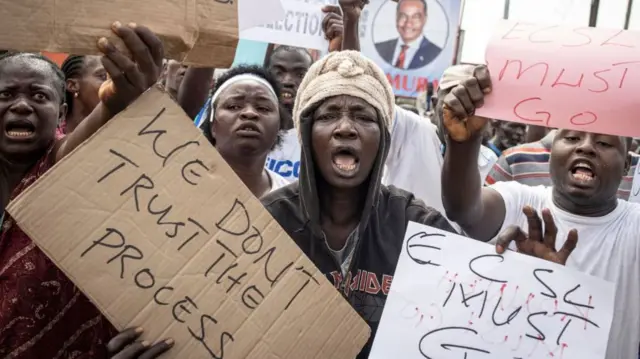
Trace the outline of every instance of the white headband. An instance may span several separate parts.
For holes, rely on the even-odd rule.
[[[277,101],[279,100],[274,89],[270,83],[261,77],[256,75],[247,73],[235,76],[223,83],[217,91],[212,96],[210,105],[211,107],[209,121],[213,123],[215,109],[214,105],[221,92],[233,84],[240,81],[246,80],[250,80],[255,81],[265,86],[273,94]]]

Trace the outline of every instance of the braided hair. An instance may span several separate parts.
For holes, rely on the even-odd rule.
[[[6,63],[10,61],[27,60],[33,60],[42,61],[48,64],[54,75],[54,79],[55,89],[59,96],[61,105],[65,102],[65,77],[63,73],[56,63],[55,63],[47,57],[40,54],[35,53],[21,52],[6,52],[0,55],[0,67]]]
[[[64,74],[65,81],[72,78],[80,77],[85,65],[85,56],[79,55],[70,55],[63,63],[61,67],[62,71]],[[72,113],[73,107],[72,109],[73,103],[74,93],[67,90],[65,85],[65,100],[67,104],[68,108],[68,113]]]

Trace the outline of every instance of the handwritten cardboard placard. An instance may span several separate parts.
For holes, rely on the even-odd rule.
[[[96,43],[100,37],[108,37],[121,49],[126,50],[120,40],[111,32],[110,27],[115,20],[125,24],[132,22],[147,26],[158,35],[164,44],[166,57],[183,60],[189,50],[188,63],[216,67],[229,67],[233,61],[238,39],[238,16],[237,1],[217,0],[185,0],[181,1],[165,0],[143,0],[139,1],[119,0],[85,0],[81,1],[67,0],[46,1],[36,0],[0,0],[2,19],[0,23],[0,49],[37,52],[41,51],[58,52],[74,54],[98,54]]]
[[[486,50],[486,60],[492,76],[493,91],[477,114],[482,116],[534,125],[572,129],[590,132],[628,136],[640,136],[640,124],[636,115],[640,110],[640,103],[630,94],[637,93],[640,89],[640,32],[584,27],[572,27],[553,25],[539,25],[519,22],[501,21]]]
[[[402,252],[369,359],[401,358],[406,359],[439,358],[444,359],[475,358],[500,359],[527,358],[604,359],[614,309],[614,288],[613,284],[556,264],[513,252],[497,255],[493,246],[410,221],[406,234]]]
[[[303,0],[281,0],[285,13],[284,19],[265,24],[241,31],[240,36],[241,39],[258,41],[269,43],[274,43],[311,49],[326,50],[328,47],[328,42],[325,37],[322,26],[322,22],[325,16],[321,10],[323,6],[321,1],[310,2]]]
[[[153,341],[168,337],[175,338],[176,346],[166,358],[269,358],[336,358],[353,359],[367,341],[370,328],[305,256],[244,185],[178,106],[162,91],[154,88],[147,92],[13,202],[8,210],[20,226],[93,302],[118,329],[134,326],[144,326],[147,339]]]

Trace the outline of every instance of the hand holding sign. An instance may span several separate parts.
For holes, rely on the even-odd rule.
[[[173,340],[165,340],[154,345],[150,346],[147,342],[137,340],[143,332],[142,328],[130,328],[125,330],[109,341],[107,345],[107,350],[111,359],[132,359],[136,358],[141,359],[153,359],[158,357],[173,347]]]
[[[560,250],[556,252],[555,241],[556,243],[557,229],[552,216],[548,208],[541,211],[545,226],[543,236],[542,229],[542,223],[536,211],[530,206],[523,207],[523,212],[526,216],[528,221],[528,236],[519,226],[510,226],[506,230],[499,234],[496,246],[497,253],[502,254],[512,241],[515,241],[518,252],[563,265],[565,265],[568,258],[577,245],[578,237],[577,231],[573,228],[569,233],[567,239]]]
[[[484,104],[484,96],[491,91],[491,80],[487,67],[482,65],[474,68],[471,75],[463,78],[453,79],[457,84],[452,84],[448,89],[448,93],[444,95],[443,116],[443,123],[449,135],[449,137],[458,142],[464,142],[481,134],[482,130],[488,121],[488,119],[483,117],[475,116],[475,110]],[[455,70],[449,69],[448,71],[452,77],[458,77],[453,73],[459,68],[461,73],[471,68],[467,65],[455,66]],[[442,84],[443,88],[447,85],[444,80]]]
[[[162,43],[154,33],[146,27],[133,24],[123,27],[118,21],[112,25],[112,31],[121,38],[132,55],[132,60],[124,54],[105,38],[101,38],[98,42],[98,47],[103,54],[102,63],[110,78],[101,85],[99,92],[99,98],[113,114],[119,113],[151,86],[156,83],[162,71],[162,64],[164,51]]]

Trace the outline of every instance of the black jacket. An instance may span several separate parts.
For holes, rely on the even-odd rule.
[[[301,169],[299,181],[273,192],[262,198],[262,202],[265,207],[303,251],[337,288],[341,288],[345,297],[370,326],[372,334],[367,344],[357,358],[367,358],[378,326],[400,253],[408,221],[413,221],[449,231],[454,232],[448,221],[437,211],[428,207],[410,193],[394,187],[381,185],[382,172],[388,151],[390,140],[389,130],[382,130],[379,151],[368,185],[368,193],[360,223],[356,231],[356,245],[353,258],[346,278],[342,278],[340,266],[328,250],[320,224],[320,210],[310,143],[311,118],[303,113],[300,122],[302,150],[301,161]],[[380,121],[381,128],[385,128],[384,123]],[[341,287],[341,283],[349,284]]]

